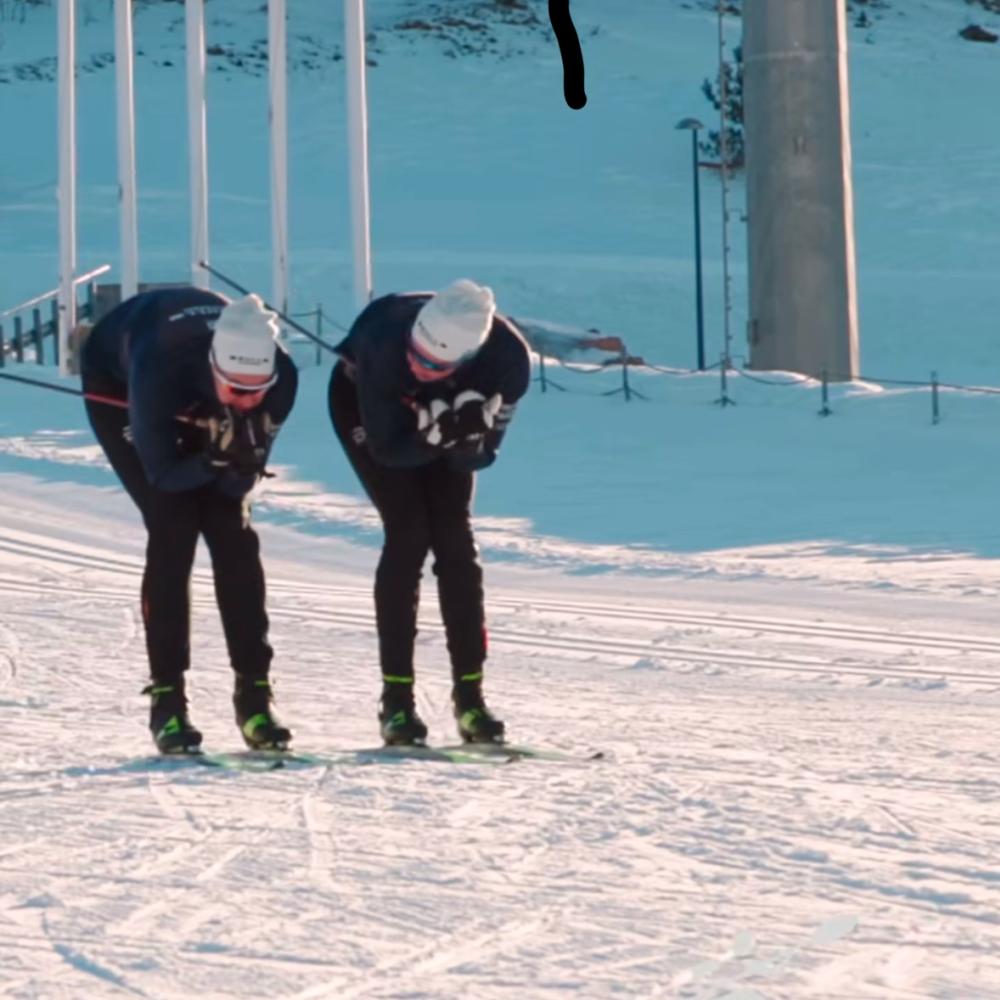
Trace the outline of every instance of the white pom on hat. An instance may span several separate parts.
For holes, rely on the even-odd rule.
[[[216,322],[212,342],[212,361],[221,372],[233,376],[246,376],[271,375],[274,370],[277,337],[279,333],[276,314],[266,308],[258,295],[251,293],[224,306]]]
[[[487,339],[496,309],[494,295],[491,289],[467,279],[460,279],[433,295],[423,306],[415,318],[411,334],[411,341],[417,349],[433,360],[449,363],[457,363],[476,352]]]

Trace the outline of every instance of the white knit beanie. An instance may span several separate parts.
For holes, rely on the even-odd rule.
[[[226,375],[239,376],[271,375],[274,370],[277,337],[279,333],[276,314],[267,309],[258,295],[251,293],[224,306],[216,322],[212,342],[212,360],[216,367]]]
[[[411,333],[412,342],[417,349],[432,359],[447,363],[456,363],[475,353],[487,339],[496,309],[494,294],[490,288],[478,285],[469,279],[460,279],[438,292],[423,305],[416,317]]]

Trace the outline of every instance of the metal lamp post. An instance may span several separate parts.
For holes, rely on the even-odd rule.
[[[693,189],[695,236],[696,280],[697,346],[697,367],[699,371],[705,370],[703,292],[701,236],[699,168],[698,147],[698,133],[704,126],[698,119],[688,117],[681,120],[677,125],[676,129],[690,131],[692,138]]]

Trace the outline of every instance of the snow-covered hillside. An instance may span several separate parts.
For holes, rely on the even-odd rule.
[[[377,291],[437,286],[463,273],[494,286],[503,311],[616,333],[657,368],[631,370],[627,403],[620,370],[550,367],[521,404],[499,461],[477,483],[477,532],[485,558],[491,637],[487,690],[515,741],[561,750],[571,758],[498,764],[356,763],[352,752],[375,744],[378,677],[371,599],[379,526],[330,430],[324,395],[329,368],[303,349],[300,398],[274,452],[276,473],[254,504],[268,575],[279,707],[314,765],[266,773],[151,762],[142,688],[146,667],[137,597],[144,548],[140,521],[101,457],[76,398],[0,378],[0,731],[11,749],[0,771],[0,997],[149,998],[622,997],[996,1000],[1000,995],[997,736],[1000,726],[998,395],[942,388],[936,424],[928,388],[867,382],[833,388],[824,418],[819,387],[782,373],[730,375],[725,406],[718,371],[695,374],[689,136],[673,128],[687,114],[710,120],[700,83],[715,71],[716,19],[709,2],[573,0],[587,67],[588,107],[573,113],[563,102],[560,59],[540,1],[369,2],[375,276]],[[971,19],[996,29],[1000,14],[955,0],[853,4],[851,60],[863,371],[873,376],[1000,386],[997,184],[1000,144],[989,117],[1000,76],[1000,47],[963,42],[956,32]],[[295,307],[351,322],[340,5],[290,0],[293,286]],[[54,16],[51,6],[0,3],[0,310],[56,283]],[[209,132],[213,263],[265,292],[269,274],[263,3],[209,2]],[[182,4],[136,3],[141,252],[145,279],[183,276],[187,243]],[[117,260],[110,2],[80,0],[80,267]],[[228,671],[206,564],[200,561],[194,588],[194,715],[212,749],[237,749]],[[418,654],[419,702],[435,743],[453,742],[444,642],[427,585]],[[718,181],[704,174],[709,354],[722,349]],[[744,250],[738,180],[733,221],[736,354],[742,345]],[[4,371],[58,381],[53,369],[27,365]],[[739,41],[739,19],[727,17],[727,41]]]

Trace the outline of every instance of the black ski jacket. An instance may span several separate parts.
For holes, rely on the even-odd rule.
[[[485,343],[473,358],[459,366],[450,376],[431,382],[420,382],[411,373],[406,355],[409,333],[418,311],[431,296],[427,293],[397,293],[374,300],[358,316],[345,339],[336,348],[357,386],[360,411],[368,448],[375,460],[387,466],[415,467],[446,456],[449,465],[460,471],[475,471],[493,464],[518,400],[526,393],[530,380],[530,354],[525,340],[510,319],[497,314]],[[434,398],[451,402],[464,390],[476,390],[487,399],[500,392],[503,402],[492,429],[477,446],[444,448],[428,444],[417,430],[416,407],[427,407]]]
[[[238,497],[247,494],[257,482],[257,475],[238,475],[233,469],[212,467],[206,459],[207,438],[203,430],[176,420],[179,415],[195,418],[230,416],[217,399],[209,357],[214,322],[228,300],[214,292],[188,287],[148,291],[128,299],[109,312],[94,326],[81,351],[81,373],[121,384],[127,401],[131,436],[150,485],[157,489],[173,492],[194,489],[214,482],[227,494]],[[298,375],[294,363],[279,343],[276,362],[279,378],[253,413],[267,413],[275,427],[266,445],[268,453],[279,425],[286,420],[296,397]]]

